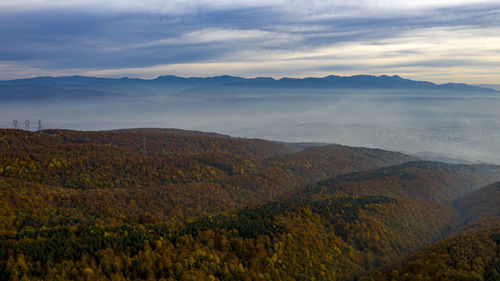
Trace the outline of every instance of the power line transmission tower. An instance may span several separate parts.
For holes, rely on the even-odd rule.
[[[42,121],[40,118],[38,121],[38,131],[41,131],[42,129]]]
[[[18,128],[18,120],[13,120],[13,124],[15,130],[16,129]]]
[[[28,130],[30,129],[30,122],[31,124],[30,120],[25,120],[25,129]]]

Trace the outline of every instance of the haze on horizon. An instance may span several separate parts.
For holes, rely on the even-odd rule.
[[[320,1],[246,0],[238,1],[216,0],[178,1],[151,0],[145,1],[115,0],[98,1],[28,0],[0,1],[0,80],[40,76],[85,75],[111,77],[134,77],[151,78],[167,74],[189,77],[200,76],[230,75],[247,77],[270,76],[275,78],[338,75],[373,74],[401,75],[406,78],[430,81],[437,83],[458,82],[473,84],[498,84],[500,77],[500,2],[492,0],[396,1]]]

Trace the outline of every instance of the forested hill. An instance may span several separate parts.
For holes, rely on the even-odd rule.
[[[324,145],[322,146],[309,148],[297,153],[291,154],[282,154],[271,158],[266,161],[268,165],[292,172],[293,174],[308,177],[314,180],[318,180],[325,179],[332,176],[354,172],[358,172],[374,168],[393,165],[409,161],[416,160],[416,158],[401,153],[382,150],[336,145]]]
[[[355,280],[368,270],[375,268],[448,233],[455,219],[451,208],[431,202],[383,197],[366,197],[358,198],[346,197],[311,201],[269,203],[256,208],[246,208],[232,215],[212,216],[178,225],[154,224],[149,223],[112,225],[108,224],[82,223],[77,216],[67,219],[46,217],[45,221],[31,217],[23,221],[24,227],[18,232],[8,232],[0,236],[0,278],[28,276],[32,279],[90,279],[111,280],[115,279],[142,280],[168,278],[179,280],[329,280],[338,279]]]
[[[462,276],[485,276],[495,260],[491,250],[480,251],[493,243],[486,237],[496,231],[495,224],[498,213],[498,183],[498,165],[456,165],[423,161],[397,152],[333,145],[301,149],[297,146],[257,139],[235,138],[215,133],[152,128],[92,132],[63,130],[28,131],[0,129],[0,280],[357,280],[361,278],[398,279],[402,271],[415,272],[410,279],[425,271],[417,266],[431,257],[433,264],[446,264],[445,270],[468,270],[473,273]],[[453,251],[459,251],[453,241],[467,241],[477,246],[470,255],[455,255]],[[472,266],[450,265],[449,256],[477,259]],[[428,243],[442,239],[453,232],[453,237],[424,248]],[[433,254],[446,251],[441,257]],[[436,275],[435,267],[427,266]]]
[[[490,183],[500,180],[500,166],[484,164],[449,164],[437,162],[421,161],[414,161],[402,164],[380,168],[358,173],[351,173],[330,178],[319,182],[314,186],[306,188],[304,192],[318,196],[322,194],[331,194],[339,196],[354,195],[377,195],[411,197],[452,204],[466,195]]]
[[[460,199],[456,205],[458,212],[466,224],[453,235],[441,241],[436,242],[420,250],[403,257],[368,274],[363,280],[484,280],[493,281],[500,280],[500,181],[477,190]]]
[[[208,137],[229,138],[233,138],[230,136],[217,133],[213,132],[204,132],[191,130],[187,130],[171,128],[131,128],[129,129],[122,129],[112,130],[115,132],[136,133],[153,134],[174,135],[185,136],[204,137]]]
[[[468,195],[458,202],[458,207],[461,211],[468,222],[472,222],[482,218],[496,216],[500,218],[500,182],[484,187]]]
[[[365,281],[404,280],[484,280],[493,281],[500,280],[500,258],[498,254],[498,249],[500,241],[500,218],[486,220],[452,236],[430,245],[399,260],[372,272],[367,277],[360,279]]]
[[[129,200],[133,197],[138,210],[157,220],[175,217],[194,217],[216,211],[232,210],[247,204],[279,199],[298,188],[311,182],[315,171],[305,168],[304,172],[298,173],[280,165],[298,167],[321,166],[325,159],[318,159],[313,155],[305,157],[312,148],[302,152],[296,157],[279,156],[280,166],[273,159],[279,155],[289,155],[299,150],[294,147],[264,140],[235,138],[222,135],[180,130],[142,129],[91,132],[60,130],[46,130],[36,133],[19,130],[0,130],[0,176],[10,181],[10,185],[19,185],[22,181],[46,185],[42,190],[62,189],[66,193],[85,198],[78,201],[97,200],[106,206],[110,204],[123,207],[127,213]],[[402,154],[376,150],[369,150],[335,146],[321,149],[330,157],[329,165],[324,167],[325,175],[339,174],[406,161],[409,157]],[[362,168],[354,156],[365,155]],[[163,199],[154,201],[155,196]],[[113,196],[98,196],[104,194]]]

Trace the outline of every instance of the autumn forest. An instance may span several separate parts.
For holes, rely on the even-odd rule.
[[[414,156],[377,149],[304,143],[286,143],[175,129],[136,129],[100,131],[42,130],[36,132],[0,128],[0,280],[317,280],[500,280],[500,166],[485,164],[452,164],[422,160]]]

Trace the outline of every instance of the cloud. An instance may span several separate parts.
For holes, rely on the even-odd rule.
[[[75,0],[71,1],[63,0],[12,0],[0,2],[0,6],[2,10],[18,11],[48,9],[72,9],[109,12],[113,11],[120,12],[135,11],[172,14],[183,14],[196,13],[200,10],[220,10],[245,9],[259,7],[276,8],[295,13],[316,15],[335,14],[342,14],[350,16],[358,12],[363,15],[397,11],[414,11],[469,5],[494,4],[496,0],[443,0],[439,1],[429,0],[412,1],[404,0],[356,0],[352,1],[334,0],[329,1],[315,0],[297,0],[293,1],[279,0],[241,0],[237,1],[223,0],[145,0],[141,1],[129,0]]]
[[[466,78],[462,82],[491,83],[500,78],[493,65],[498,63],[500,36],[500,6],[493,1],[452,0],[438,1],[269,1],[263,0],[249,1],[128,1],[57,1],[40,0],[36,1],[0,1],[0,79],[23,77],[39,71],[38,75],[52,75],[60,73],[71,73],[113,76],[156,76],[166,74],[174,74],[190,76],[226,74],[252,76],[318,76],[332,74],[399,74],[421,79],[428,78],[434,81],[455,81]]]
[[[294,36],[290,34],[252,29],[236,29],[214,28],[207,28],[186,33],[177,38],[169,38],[156,40],[132,45],[134,47],[151,47],[158,46],[179,45],[220,44],[225,44],[236,41],[239,44],[243,43],[246,44],[258,42],[260,46],[268,45],[290,40],[294,40]]]
[[[226,54],[223,61],[211,60],[200,62],[162,64],[145,67],[101,70],[86,72],[90,75],[105,76],[118,76],[130,74],[142,77],[154,77],[156,73],[171,73],[184,76],[205,76],[230,74],[246,76],[272,76],[278,78],[284,76],[316,76],[328,75],[332,73],[348,75],[361,73],[376,74],[400,74],[412,78],[426,77],[439,82],[459,82],[468,76],[473,77],[475,81],[483,83],[497,79],[497,67],[500,63],[500,53],[496,46],[500,46],[500,37],[495,36],[500,33],[500,28],[485,30],[466,26],[449,28],[427,28],[412,30],[395,38],[338,43],[332,46],[291,50],[284,52],[280,50],[268,50],[264,52],[253,48],[243,49],[230,54]],[[469,50],[476,50],[472,54]]]

